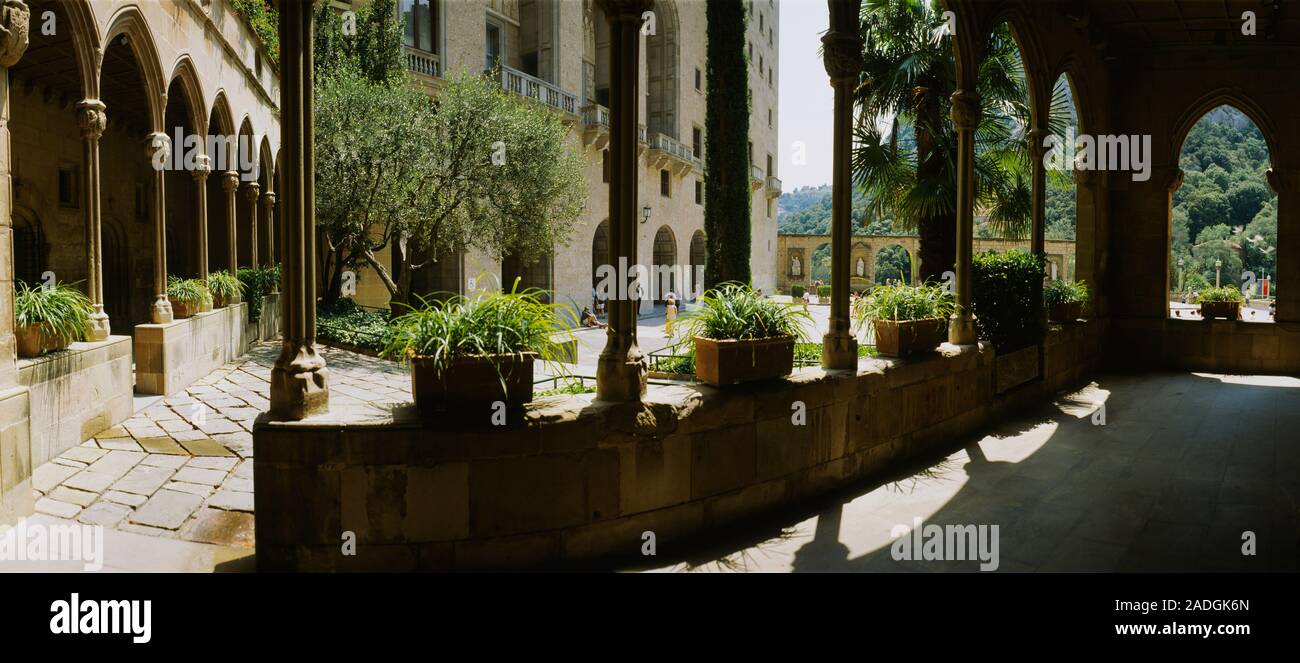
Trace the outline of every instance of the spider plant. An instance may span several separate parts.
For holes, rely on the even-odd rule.
[[[1209,288],[1202,290],[1197,297],[1197,303],[1216,303],[1220,302],[1239,303],[1243,302],[1244,298],[1240,291],[1231,286],[1222,286],[1224,287]]]
[[[696,337],[718,340],[748,340],[792,336],[801,341],[810,339],[809,328],[813,326],[810,314],[801,307],[793,306],[763,297],[747,286],[735,283],[724,283],[704,293],[698,302],[698,308],[685,314],[674,326],[674,344]]]
[[[169,276],[166,292],[168,298],[177,302],[193,306],[197,306],[208,300],[211,296],[207,286],[201,279],[184,279],[174,276]]]
[[[92,306],[86,295],[70,285],[59,283],[51,287],[39,286],[32,287],[20,280],[17,284],[14,303],[16,326],[38,325],[46,335],[60,339],[66,344],[83,339],[87,333]]]
[[[207,289],[217,301],[228,303],[232,302],[242,295],[245,288],[243,283],[237,278],[225,270],[209,273],[206,283]]]
[[[946,319],[955,311],[955,303],[953,297],[943,286],[929,282],[913,286],[902,284],[876,287],[856,305],[852,313],[856,324],[861,326],[871,321],[881,320],[892,321],[908,321],[934,319]]]
[[[1046,305],[1051,306],[1063,304],[1081,304],[1088,301],[1090,294],[1089,288],[1085,282],[1069,282],[1062,280],[1055,280],[1044,287],[1044,300]]]

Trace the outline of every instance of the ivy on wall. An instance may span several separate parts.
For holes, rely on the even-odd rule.
[[[705,287],[711,287],[724,282],[751,283],[750,251],[751,243],[751,205],[749,135],[751,104],[745,39],[747,14],[743,0],[712,0],[706,4],[707,36],[706,92],[708,100],[705,123],[705,222],[706,244]]]
[[[233,8],[244,16],[266,47],[271,59],[275,62],[279,62],[278,19],[278,12],[264,0],[232,0]]]

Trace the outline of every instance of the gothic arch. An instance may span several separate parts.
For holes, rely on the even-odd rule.
[[[153,132],[162,132],[166,98],[166,90],[167,84],[164,78],[157,49],[147,22],[138,8],[134,6],[125,6],[115,14],[106,33],[104,44],[109,44],[115,39],[125,39],[135,59],[143,80],[146,104],[149,114],[149,124]],[[99,62],[95,69],[97,78],[100,74],[103,61],[103,50],[99,55]],[[101,87],[97,84],[96,88],[97,94]]]
[[[168,88],[174,82],[179,82],[187,98],[187,105],[195,135],[205,136],[207,132],[208,117],[204,110],[208,107],[198,75],[189,54],[181,54],[173,65],[172,72],[168,80]]]
[[[1219,88],[1200,97],[1191,103],[1174,124],[1174,129],[1170,136],[1171,141],[1166,163],[1177,164],[1187,135],[1195,125],[1204,115],[1217,107],[1227,105],[1241,112],[1259,129],[1265,140],[1269,152],[1270,164],[1275,169],[1279,168],[1278,155],[1283,154],[1277,139],[1277,128],[1262,107],[1240,88]]]

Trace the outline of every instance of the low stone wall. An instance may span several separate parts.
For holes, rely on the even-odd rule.
[[[644,532],[653,532],[659,545],[832,490],[939,447],[953,445],[994,418],[1050,397],[1054,390],[1085,375],[1099,348],[1098,326],[1082,323],[1053,329],[1043,347],[1046,376],[996,397],[994,393],[993,352],[987,348],[943,346],[940,353],[909,360],[864,359],[856,372],[803,368],[785,380],[720,390],[701,385],[651,386],[641,404],[615,404],[593,401],[591,395],[547,398],[526,406],[519,420],[500,428],[457,420],[456,428],[420,422],[409,407],[368,413],[339,412],[301,422],[274,422],[263,416],[254,428],[257,556],[260,570],[419,570],[513,568],[599,558],[638,558]],[[354,556],[342,553],[349,540],[356,544]]]
[[[104,341],[72,344],[67,351],[32,359],[18,359],[18,383],[29,388],[31,457],[32,467],[40,466],[58,455],[131,416],[133,411],[132,346],[130,336],[111,336]]]
[[[30,454],[29,431],[29,418],[30,396],[28,387],[17,386],[0,391],[0,524],[12,524],[17,518],[28,515],[33,512],[33,497],[31,483],[32,464]]]
[[[264,296],[262,310],[260,319],[256,322],[246,320],[244,336],[246,342],[245,351],[254,343],[273,340],[279,337],[281,330],[281,313],[279,303],[279,293]]]
[[[135,372],[135,390],[144,394],[171,395],[231,360],[245,353],[248,344],[244,333],[247,316],[247,304],[242,302],[164,324],[145,324],[136,326],[134,340]]]
[[[1300,373],[1300,323],[1290,322],[1270,323],[1220,320],[1135,319],[1113,319],[1107,345],[1107,359],[1112,365],[1130,370],[1141,369],[1189,370],[1241,374],[1275,374],[1290,375]]]

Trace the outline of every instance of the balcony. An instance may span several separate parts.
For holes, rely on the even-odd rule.
[[[691,148],[671,137],[661,133],[656,133],[651,136],[648,144],[650,151],[648,163],[651,167],[660,169],[669,168],[678,178],[686,175],[697,163]]]
[[[608,145],[610,132],[610,119],[609,108],[596,104],[590,104],[582,108],[583,139],[585,147],[593,147],[597,150],[602,150]]]
[[[752,189],[756,191],[762,188],[766,180],[766,177],[763,169],[756,165],[751,165],[751,179]]]
[[[781,180],[774,176],[769,176],[766,178],[767,194],[769,198],[778,198],[782,193],[782,188],[783,184]]]
[[[501,65],[500,72],[502,86],[505,90],[537,101],[560,111],[571,114],[577,114],[578,104],[576,95],[567,92],[552,84],[514,69]]]
[[[409,71],[424,76],[436,78],[441,76],[440,57],[436,54],[410,47],[404,47],[404,54],[406,66]]]

